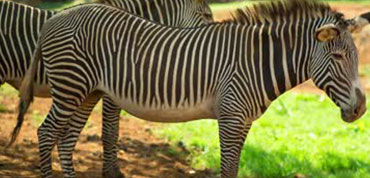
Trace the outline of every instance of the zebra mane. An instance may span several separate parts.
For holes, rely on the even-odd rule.
[[[331,7],[326,3],[318,2],[315,0],[280,0],[276,1],[272,1],[265,3],[257,3],[250,7],[246,7],[243,9],[239,8],[232,14],[233,18],[224,22],[228,22],[242,24],[256,24],[263,23],[267,20],[270,21],[274,21],[278,19],[286,18],[296,14],[306,14],[309,18],[320,17],[331,15],[335,16],[338,20],[343,18],[343,14],[337,12],[331,9]]]

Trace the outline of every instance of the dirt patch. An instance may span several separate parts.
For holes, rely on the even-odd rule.
[[[139,178],[150,177],[155,178],[166,177],[170,178],[189,177],[197,178],[204,177],[215,177],[214,173],[208,170],[193,170],[185,160],[187,151],[179,148],[182,154],[173,154],[173,150],[168,143],[153,136],[151,132],[151,123],[139,120],[129,116],[121,117],[119,146],[120,150],[118,156],[121,169],[126,177]],[[4,97],[0,100],[0,104],[7,106],[6,113],[1,113],[0,138],[0,177],[38,177],[39,173],[38,162],[38,144],[36,132],[38,123],[30,117],[35,116],[35,112],[42,117],[47,113],[50,106],[50,99],[36,99],[27,116],[21,132],[15,145],[7,150],[3,150],[6,144],[12,128],[15,124],[15,110],[17,99]],[[101,126],[101,114],[94,111],[86,127],[83,131],[77,144],[74,154],[74,161],[77,177],[84,178],[94,178],[101,177],[102,159]],[[53,151],[53,165],[54,173],[57,178],[63,177],[56,149]]]

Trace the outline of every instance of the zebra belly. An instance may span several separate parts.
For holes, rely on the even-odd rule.
[[[210,99],[196,105],[192,107],[173,107],[167,106],[155,107],[143,106],[136,104],[132,102],[128,102],[128,100],[123,99],[118,102],[120,107],[130,114],[142,119],[149,121],[160,122],[184,122],[194,120],[209,118],[216,118],[214,112],[214,102]]]

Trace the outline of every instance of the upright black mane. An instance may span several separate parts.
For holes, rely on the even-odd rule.
[[[300,14],[304,14],[309,18],[322,17],[330,15],[342,20],[343,14],[337,12],[331,9],[331,8],[327,3],[319,2],[315,0],[278,0],[276,1],[272,1],[265,3],[258,3],[248,7],[242,8],[244,9],[239,8],[233,13],[233,17],[231,20],[227,20],[226,22],[242,24],[251,24],[262,23],[266,21],[275,21],[279,19],[290,17],[292,15]]]

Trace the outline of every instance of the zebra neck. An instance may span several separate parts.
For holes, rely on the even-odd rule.
[[[259,91],[259,96],[255,98],[260,102],[258,106],[262,106],[264,111],[272,101],[285,92],[309,79],[309,66],[315,47],[315,42],[313,37],[314,31],[318,25],[319,19],[318,21],[306,22],[282,22],[274,24],[260,25],[251,26],[246,29],[246,43],[245,47],[246,51],[246,60],[242,60],[244,62],[244,73],[252,86],[246,87],[252,91]]]

